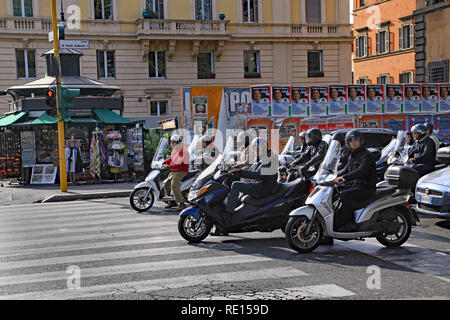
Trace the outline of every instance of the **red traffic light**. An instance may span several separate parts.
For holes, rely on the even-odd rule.
[[[55,94],[53,90],[47,90],[47,97],[52,98],[54,95]]]

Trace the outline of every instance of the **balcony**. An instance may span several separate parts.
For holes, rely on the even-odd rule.
[[[26,17],[28,18],[18,17],[0,17],[0,33],[17,34],[35,34],[39,35],[43,34],[47,35],[52,30],[52,26],[51,19],[47,18],[34,18]]]

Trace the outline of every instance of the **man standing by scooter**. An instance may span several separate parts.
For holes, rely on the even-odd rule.
[[[170,203],[164,208],[171,208],[177,206],[176,209],[180,211],[186,209],[180,187],[182,179],[186,176],[189,171],[190,154],[188,150],[182,142],[182,137],[178,135],[173,135],[170,140],[172,151],[171,155],[169,160],[164,161],[164,166],[166,169],[170,169],[171,172],[168,177],[164,182],[164,190],[166,196],[170,195],[170,190],[172,190],[175,198],[175,202]]]

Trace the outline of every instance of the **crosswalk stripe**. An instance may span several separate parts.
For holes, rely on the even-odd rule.
[[[295,287],[279,289],[274,289],[255,292],[242,294],[232,294],[224,296],[212,296],[214,297],[202,296],[196,298],[202,300],[206,299],[211,300],[278,300],[321,299],[342,298],[356,295],[355,293],[334,284],[323,284],[319,285],[316,285],[300,287]]]
[[[106,266],[91,268],[85,268],[81,269],[81,277],[87,277],[106,276],[122,274],[159,271],[211,266],[262,262],[267,261],[273,261],[273,258],[266,257],[260,254],[251,254],[243,255],[232,255],[213,257],[187,259],[131,264]],[[46,272],[30,274],[6,276],[0,277],[0,286],[11,285],[62,280],[67,280],[67,275],[66,270]]]
[[[279,279],[303,276],[308,275],[297,269],[287,267],[283,268],[273,268],[227,272],[207,274],[196,274],[192,276],[186,276],[171,278],[156,279],[140,281],[120,283],[83,287],[81,282],[81,289],[61,289],[35,292],[31,292],[0,296],[0,300],[12,299],[23,300],[37,299],[42,300],[55,300],[85,298],[91,298],[111,295],[112,293],[117,294],[121,294],[143,292],[150,292],[171,289],[175,289],[198,286],[207,284],[213,281],[215,285],[230,282],[230,278],[233,282],[242,282],[275,279]]]
[[[98,253],[48,258],[28,260],[23,261],[3,262],[0,265],[0,270],[8,270],[21,268],[45,266],[60,264],[77,264],[85,262],[100,261],[112,259],[120,259],[146,257],[174,254],[191,253],[204,252],[213,249],[222,251],[242,248],[241,246],[230,243],[225,243],[214,246],[208,246],[202,245],[192,246],[184,244],[183,245],[172,247],[153,248],[149,249],[121,251],[102,253]]]

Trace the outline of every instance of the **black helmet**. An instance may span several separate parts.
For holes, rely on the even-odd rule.
[[[426,122],[424,123],[428,131],[429,129],[431,133],[432,132],[434,128],[433,124],[429,122]]]
[[[428,130],[426,125],[422,123],[421,123],[414,125],[411,129],[411,131],[413,134],[416,133],[419,135],[419,140],[423,138],[427,135],[427,130]]]
[[[322,134],[320,130],[316,128],[311,128],[313,129],[309,129],[306,133],[306,141],[308,145],[315,145],[319,143],[322,139]]]
[[[363,136],[361,132],[359,130],[353,129],[348,132],[345,137],[345,143],[347,146],[347,147],[351,149],[349,143],[351,141],[361,140],[360,141],[360,145],[362,148],[364,141]]]

